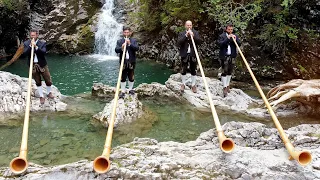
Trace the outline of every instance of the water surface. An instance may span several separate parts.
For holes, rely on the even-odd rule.
[[[97,156],[101,155],[102,152],[107,130],[98,123],[91,120],[91,116],[102,110],[106,102],[102,100],[90,97],[91,86],[95,82],[100,82],[114,86],[116,82],[118,69],[118,60],[114,60],[106,57],[78,56],[65,56],[49,55],[48,60],[49,66],[54,84],[59,88],[62,93],[71,96],[64,100],[68,104],[68,108],[66,112],[53,112],[31,113],[30,118],[30,122],[28,148],[28,158],[30,162],[48,166],[69,163],[84,159],[92,160]],[[211,113],[200,111],[189,105],[164,99],[153,98],[155,99],[146,99],[142,101],[149,112],[147,118],[142,118],[130,124],[124,125],[114,131],[113,142],[113,147],[130,142],[136,137],[147,138],[153,138],[159,141],[170,141],[185,142],[194,140],[203,132],[215,127]],[[7,166],[11,160],[19,154],[23,122],[23,116],[19,119],[12,120],[5,122],[0,122],[0,166]],[[136,84],[156,82],[164,83],[168,78],[172,72],[163,65],[149,62],[139,62],[137,66],[136,75]],[[227,122],[233,121],[250,122],[260,122],[265,124],[270,127],[274,127],[271,118],[265,118],[259,119],[246,117],[245,115],[234,114],[231,112],[218,110],[219,119],[222,125]],[[285,129],[305,123],[319,123],[316,117],[301,117],[278,118]],[[26,77],[28,72],[27,69],[26,60],[20,60],[5,70]],[[256,92],[251,92],[253,96],[258,97]]]

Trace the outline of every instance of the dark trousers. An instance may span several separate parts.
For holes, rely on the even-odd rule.
[[[37,86],[41,86],[42,85],[41,80],[41,76],[42,76],[47,86],[51,86],[52,84],[51,77],[48,66],[47,65],[44,67],[43,68],[38,65],[40,64],[35,63],[33,66],[33,70],[32,75],[35,81]]]
[[[134,82],[134,76],[135,62],[129,63],[131,62],[126,62],[124,65],[122,73],[121,82],[126,82],[127,77],[128,78],[130,82]]]
[[[189,70],[190,68],[191,75],[194,75],[192,76],[196,75],[196,71],[197,63],[195,57],[191,57],[190,55],[187,55],[187,57],[182,57],[181,60],[182,69],[181,73],[182,75],[186,75],[188,67],[188,65],[190,65]]]
[[[233,75],[232,74],[234,68],[235,62],[235,58],[231,58],[230,56],[226,56],[226,58],[222,59],[220,59],[220,64],[222,69],[222,73],[221,76]]]

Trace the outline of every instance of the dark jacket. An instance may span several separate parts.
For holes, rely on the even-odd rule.
[[[38,49],[34,48],[34,52],[37,56],[38,60],[38,65],[39,63],[40,67],[43,67],[47,65],[47,62],[45,57],[46,51],[46,43],[42,41],[38,40],[39,41],[35,44],[38,46]],[[30,44],[31,40],[28,40],[24,42],[24,56],[25,54],[28,58],[28,65],[30,65],[31,53],[31,49]]]
[[[180,56],[183,58],[187,57],[187,53],[189,44],[191,49],[190,54],[191,57],[195,57],[195,53],[192,42],[191,38],[185,36],[186,32],[186,31],[182,31],[184,32],[179,33],[178,41],[178,45],[180,52]],[[197,46],[201,43],[201,39],[199,35],[198,31],[194,30],[192,30],[194,34],[194,38],[193,36],[196,46]]]
[[[140,50],[139,49],[138,44],[136,40],[137,39],[131,38],[129,38],[131,43],[129,47],[127,44],[126,51],[128,51],[129,55],[129,61],[130,63],[135,62],[136,62],[136,51]],[[115,52],[120,54],[119,55],[120,62],[121,64],[122,54],[123,54],[122,45],[125,41],[125,39],[123,38],[117,41],[117,45],[115,49]],[[125,61],[126,63],[126,58]]]
[[[224,33],[223,32],[219,37],[218,44],[219,42],[220,50],[219,55],[220,59],[224,59],[226,58],[226,54],[228,49],[228,45],[230,45],[231,50],[231,54],[230,56],[231,58],[235,58],[237,55],[237,48],[232,38],[228,39],[228,38],[225,31]],[[241,42],[237,35],[236,36],[236,41],[239,46],[241,45]]]

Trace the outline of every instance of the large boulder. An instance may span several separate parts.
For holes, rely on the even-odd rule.
[[[28,79],[6,72],[0,71],[0,114],[5,115],[17,114],[22,113],[25,111],[27,92]],[[52,92],[56,98],[52,99],[48,99],[48,97],[43,105],[40,104],[38,92],[34,80],[32,80],[31,103],[30,111],[62,111],[66,110],[66,105],[62,100],[62,96],[59,90],[54,86],[52,86]],[[44,94],[46,94],[46,86],[44,82],[42,85]]]
[[[44,13],[40,11],[36,11],[32,13],[30,26],[33,28],[40,29],[40,37],[47,41],[48,46],[52,47],[51,51],[59,53],[78,54],[85,54],[92,53],[94,48],[94,33],[96,30],[97,19],[98,15],[97,13],[102,6],[101,2],[97,0],[92,1],[86,0],[75,1],[65,0],[53,0],[49,3],[51,3],[52,8],[48,10]]]
[[[239,89],[232,88],[230,92],[227,97],[223,97],[223,88],[222,84],[219,80],[211,78],[206,78],[208,85],[212,98],[213,104],[220,108],[226,109],[238,112],[244,112],[252,106],[257,105],[258,101],[252,98]],[[210,108],[210,106],[208,98],[204,84],[201,76],[196,76],[197,93],[193,93],[191,90],[191,75],[187,73],[187,85],[185,91],[182,95],[187,101],[193,105],[198,108]],[[167,88],[179,94],[182,82],[181,78],[181,74],[172,74],[166,83]]]
[[[124,99],[119,99],[118,102],[116,110],[116,116],[114,122],[114,127],[117,127],[123,124],[128,124],[142,117],[144,114],[142,103],[138,100],[137,95],[126,95]],[[99,121],[106,127],[108,127],[111,119],[111,116],[114,105],[114,100],[110,101],[112,102],[107,103],[103,111],[93,116],[93,118]]]
[[[92,171],[92,162],[86,161],[81,161],[65,165],[51,167],[47,167],[31,164],[26,173],[22,176],[14,176],[8,168],[0,168],[1,179],[28,179],[32,180],[39,179],[141,179],[234,179],[245,180],[250,179],[309,180],[320,179],[320,125],[302,125],[288,129],[286,132],[289,136],[297,150],[306,149],[312,153],[313,160],[309,166],[302,167],[295,161],[288,160],[289,155],[275,128],[268,128],[264,125],[259,123],[248,123],[230,122],[223,126],[226,135],[234,140],[237,146],[234,151],[229,154],[224,153],[220,150],[216,133],[214,129],[208,131],[203,133],[194,141],[184,143],[172,142],[159,142],[155,140],[146,138],[136,138],[133,142],[113,148],[110,158],[112,162],[110,172],[103,174],[98,174]]]

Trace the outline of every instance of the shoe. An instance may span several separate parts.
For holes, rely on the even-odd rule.
[[[227,88],[226,86],[224,89],[223,87],[223,93],[224,97],[226,97],[228,93]]]
[[[125,93],[121,92],[119,96],[119,99],[124,99],[125,97]]]
[[[183,93],[185,89],[185,85],[183,84],[182,83],[180,90],[182,93]]]
[[[193,93],[197,93],[197,89],[196,86],[192,86],[192,88],[191,88]]]
[[[227,86],[227,92],[230,93],[230,86]]]
[[[44,104],[45,102],[45,98],[44,97],[40,97],[40,104]]]
[[[129,93],[130,95],[134,95],[135,94],[135,90],[130,90]]]
[[[47,96],[48,98],[53,99],[54,99],[54,96],[51,91]]]

